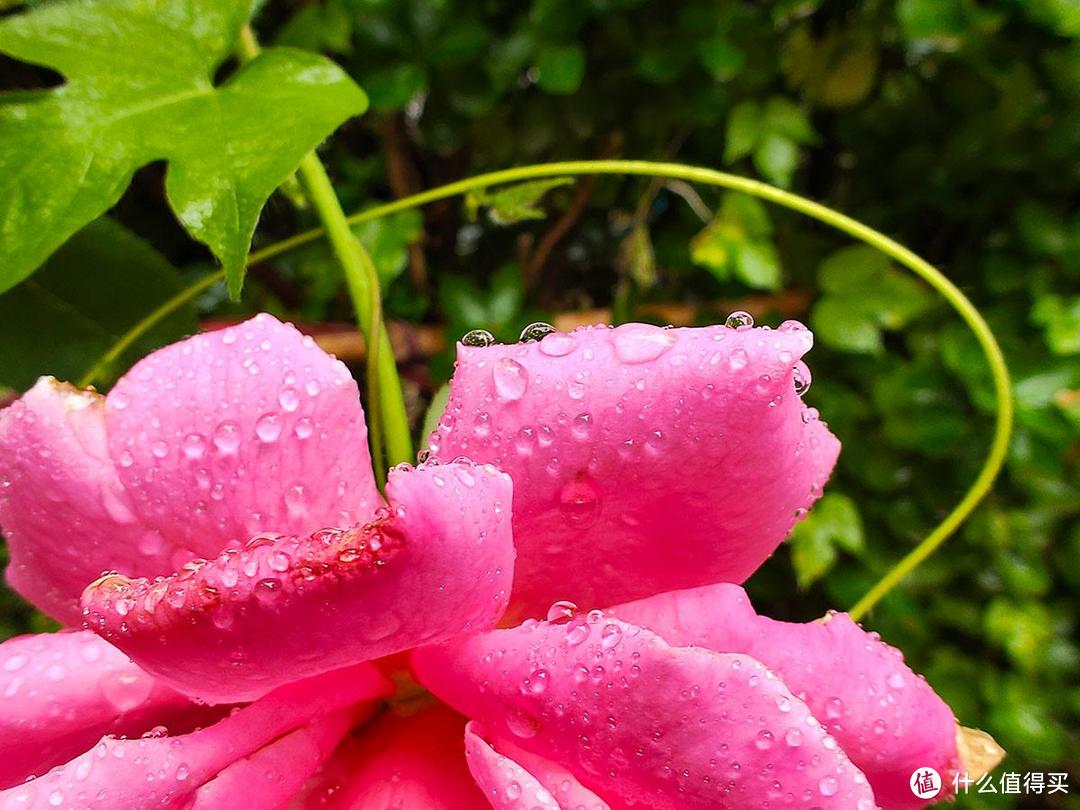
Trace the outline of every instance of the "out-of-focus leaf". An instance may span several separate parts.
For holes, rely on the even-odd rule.
[[[540,200],[551,189],[573,184],[574,179],[570,177],[557,177],[555,178],[528,181],[498,188],[494,191],[482,190],[471,192],[466,199],[466,204],[474,217],[477,208],[486,207],[491,221],[497,225],[508,225],[527,220],[543,219],[547,215],[539,205]]]
[[[535,67],[537,75],[536,81],[538,86],[546,92],[557,95],[569,95],[577,91],[585,74],[585,53],[578,44],[548,46],[540,51]]]
[[[386,67],[365,75],[364,81],[373,108],[382,111],[391,111],[401,109],[415,97],[426,89],[428,80],[427,73],[422,67],[412,63],[404,63]]]
[[[434,432],[449,400],[450,392],[450,386],[448,382],[437,389],[425,413],[420,435],[422,444],[427,441],[428,437]]]
[[[751,153],[758,140],[761,118],[761,109],[757,103],[748,101],[737,105],[732,111],[727,121],[725,148],[723,159],[725,163],[731,163]]]
[[[771,240],[772,224],[764,205],[757,199],[746,195],[728,192],[724,195],[720,209],[713,221],[694,237],[690,244],[690,257],[692,262],[709,270],[721,281],[733,276],[752,288],[761,289],[777,289],[781,283],[781,265],[774,245]]]
[[[1038,300],[1032,311],[1032,320],[1043,327],[1046,344],[1056,355],[1071,355],[1080,354],[1080,295],[1067,298],[1055,295],[1045,295]]]
[[[851,498],[839,492],[829,492],[822,497],[803,521],[797,524],[791,533],[792,561],[800,587],[805,588],[829,572],[837,560],[837,548],[857,555],[864,550],[864,533],[862,520],[857,507]]]
[[[179,292],[183,287],[173,267],[149,245],[112,219],[104,218],[92,222],[54,253],[36,275],[0,296],[0,385],[19,390],[28,388],[39,375],[51,375],[63,380],[76,380],[91,364],[146,314]],[[144,353],[197,330],[194,308],[188,303],[157,324],[120,360],[124,368]]]
[[[726,81],[735,77],[742,68],[745,62],[745,53],[727,38],[722,36],[715,36],[702,41],[698,48],[698,58],[704,68],[716,79],[720,81]]]
[[[657,282],[656,260],[648,228],[641,223],[632,228],[629,234],[621,242],[618,260],[621,271],[629,276],[641,289],[651,289]]]
[[[233,296],[240,294],[245,260],[258,217],[268,196],[293,172],[302,157],[346,119],[365,110],[366,97],[341,69],[321,56],[290,49],[267,49],[217,88],[213,83],[215,69],[229,56],[250,10],[249,0],[77,0],[43,6],[0,20],[0,51],[21,60],[53,68],[66,78],[64,86],[45,92],[4,94],[0,115],[0,256],[0,292],[26,277],[68,237],[112,206],[127,186],[135,169],[154,160],[168,160],[167,196],[178,217],[192,236],[208,245],[223,264]],[[291,111],[289,126],[279,126],[281,110]]]
[[[301,7],[280,30],[276,39],[276,45],[298,48],[313,51],[331,51],[343,54],[352,53],[352,41],[353,19],[345,4],[345,0],[326,0]]]
[[[385,289],[408,265],[408,247],[419,240],[422,234],[422,214],[414,209],[399,212],[385,217],[356,224],[351,228],[368,251],[376,267],[380,282]]]
[[[736,252],[735,269],[735,276],[752,288],[773,290],[781,287],[781,273],[779,259],[773,245],[766,241],[748,241],[740,246]]]
[[[754,150],[753,158],[756,168],[773,184],[785,188],[790,186],[795,169],[798,163],[798,147],[795,141],[781,134],[769,133],[760,139]]]

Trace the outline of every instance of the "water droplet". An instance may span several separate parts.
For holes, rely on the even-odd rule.
[[[271,553],[267,560],[268,566],[273,570],[279,572],[285,572],[288,568],[291,561],[289,555],[283,551],[278,550]]]
[[[572,432],[574,437],[580,440],[586,440],[590,434],[592,426],[592,417],[590,413],[580,413],[573,419]]]
[[[752,315],[744,311],[734,311],[726,319],[725,324],[728,328],[740,330],[747,329],[754,326],[754,319]]]
[[[795,728],[793,728],[788,730],[785,736],[785,742],[790,747],[798,747],[802,745],[803,739],[801,731]]]
[[[188,458],[193,460],[201,458],[204,455],[206,447],[206,437],[199,433],[188,433],[181,442],[181,448],[184,455]]]
[[[238,425],[235,422],[227,421],[219,424],[215,430],[213,436],[213,442],[218,451],[223,454],[231,454],[236,452],[240,444],[241,438],[241,433]]]
[[[545,322],[534,322],[524,327],[519,336],[519,341],[524,342],[534,342],[542,340],[546,336],[555,332],[555,327]]]
[[[295,412],[298,408],[300,403],[300,399],[296,390],[291,387],[286,387],[280,393],[278,399],[279,404],[284,411],[288,413]]]
[[[538,669],[523,680],[521,690],[523,694],[539,695],[545,693],[548,683],[548,672],[543,669]]]
[[[647,362],[655,359],[669,349],[676,341],[675,335],[659,327],[646,324],[627,324],[616,329],[614,333],[614,350],[616,355],[622,362],[631,364]]]
[[[621,643],[623,636],[622,628],[616,624],[608,624],[601,630],[601,647],[606,650],[612,650]]]
[[[543,338],[540,342],[539,347],[540,352],[548,356],[557,357],[565,356],[573,352],[577,345],[575,338],[570,335],[561,333],[552,333]]]
[[[278,439],[282,431],[282,419],[276,414],[272,413],[268,413],[259,418],[256,424],[255,431],[259,440],[265,443],[273,443]]]
[[[748,356],[745,350],[738,348],[733,351],[728,360],[728,364],[732,371],[736,371],[740,370],[746,366],[749,360]]]
[[[906,685],[906,680],[901,672],[894,672],[889,677],[887,682],[889,687],[896,689],[903,689]]]
[[[489,347],[495,343],[495,339],[491,332],[481,329],[475,329],[468,332],[462,337],[460,342],[465,346],[474,347]]]
[[[596,486],[586,476],[579,476],[577,479],[563,487],[560,493],[560,511],[565,521],[579,529],[587,528],[595,522],[599,515],[601,505],[599,492]]]
[[[7,659],[4,663],[3,666],[4,671],[13,672],[22,668],[27,662],[27,656],[22,654],[17,654]]]
[[[819,792],[824,796],[832,796],[836,794],[839,788],[838,780],[834,777],[830,776],[826,776],[821,779],[818,786],[819,788]]]
[[[509,357],[502,357],[497,360],[493,366],[492,371],[495,388],[498,394],[502,399],[510,401],[520,399],[527,389],[528,383],[528,374],[523,365]]]
[[[162,459],[168,455],[168,447],[167,443],[161,440],[157,440],[151,444],[151,453],[155,458]]]
[[[844,710],[844,706],[841,699],[837,697],[834,697],[829,699],[826,705],[826,717],[830,720],[838,720],[842,715]]]
[[[792,370],[794,389],[798,396],[802,396],[811,388],[812,377],[808,367],[805,363],[799,362],[794,366]]]
[[[298,439],[305,440],[311,437],[314,431],[314,424],[310,418],[304,417],[298,420],[294,428],[294,432]]]
[[[149,697],[153,689],[153,680],[147,675],[138,671],[120,671],[112,673],[101,681],[101,690],[106,699],[120,712],[128,712],[142,705]]]
[[[305,500],[306,496],[306,489],[303,483],[299,482],[294,482],[287,487],[284,494],[284,500],[290,516],[295,517],[303,514],[306,510]]]
[[[756,736],[755,741],[755,747],[761,750],[766,750],[772,747],[774,739],[774,735],[769,730],[760,730]]]
[[[560,600],[553,603],[548,610],[546,616],[547,621],[554,624],[563,624],[570,621],[576,616],[578,608],[574,602],[566,600]]]
[[[535,717],[523,710],[518,709],[510,712],[506,717],[506,725],[509,731],[517,737],[527,739],[535,736],[539,729],[539,720]]]
[[[567,645],[572,647],[577,646],[584,642],[591,635],[591,626],[586,622],[578,621],[567,626],[566,635],[566,641]]]
[[[177,768],[175,775],[176,781],[183,781],[187,779],[190,772],[189,767],[185,763],[181,763]]]

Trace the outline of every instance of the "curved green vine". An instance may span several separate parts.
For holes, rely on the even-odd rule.
[[[991,488],[1004,463],[1013,425],[1013,404],[1008,370],[1002,353],[992,331],[970,300],[943,274],[909,249],[874,229],[814,201],[755,180],[710,169],[663,162],[623,160],[557,162],[518,167],[475,176],[359,212],[347,218],[352,225],[479,189],[527,180],[568,175],[630,175],[668,178],[720,187],[745,193],[796,211],[832,227],[879,250],[923,279],[948,302],[973,332],[989,365],[996,397],[995,428],[989,451],[979,472],[962,499],[914,550],[903,558],[848,611],[855,620],[862,618],[876,603],[929,556],[963,523]],[[210,285],[206,278],[154,311],[133,328],[84,376],[84,380],[95,376],[159,320]],[[248,264],[262,261],[322,237],[323,232],[317,228],[294,236],[251,255]]]

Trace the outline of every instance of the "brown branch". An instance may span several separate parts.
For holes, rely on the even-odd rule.
[[[395,198],[404,198],[418,193],[423,187],[422,178],[413,160],[404,121],[401,112],[384,118],[382,130],[386,158],[388,183]],[[409,259],[408,270],[410,280],[417,289],[425,289],[428,279],[427,263],[422,244],[419,240],[408,246]]]
[[[523,274],[525,289],[531,289],[539,279],[545,265],[556,246],[574,227],[586,210],[598,180],[599,175],[589,175],[579,181],[569,207],[544,235],[529,258],[523,265]],[[615,132],[610,136],[596,159],[606,159],[615,156],[621,147],[623,133]]]

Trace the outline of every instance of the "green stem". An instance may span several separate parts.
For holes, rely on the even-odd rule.
[[[1007,365],[991,329],[968,298],[942,273],[908,249],[883,234],[847,216],[805,198],[758,181],[710,169],[663,162],[616,160],[562,162],[532,165],[483,174],[381,205],[347,217],[350,224],[368,221],[482,188],[525,180],[568,175],[621,175],[654,176],[725,188],[745,193],[796,211],[835,228],[878,249],[920,277],[946,299],[973,332],[988,362],[996,397],[995,429],[989,450],[978,475],[962,499],[937,527],[911,552],[898,563],[849,611],[854,619],[862,618],[876,603],[950,537],[988,493],[1005,460],[1013,423],[1013,403]],[[320,238],[324,231],[312,229],[270,246],[250,258],[264,260]],[[144,332],[156,321],[138,324]],[[143,333],[139,331],[128,342],[128,346]],[[160,318],[172,310],[163,308]]]
[[[394,357],[382,318],[381,290],[376,268],[366,250],[353,233],[324,166],[313,150],[300,161],[298,173],[325,231],[332,250],[343,272],[359,326],[367,346],[366,375],[372,460],[377,480],[384,484],[387,465],[411,460],[413,453],[403,395]],[[237,47],[241,61],[248,61],[259,53],[259,45],[250,25],[243,25]]]

